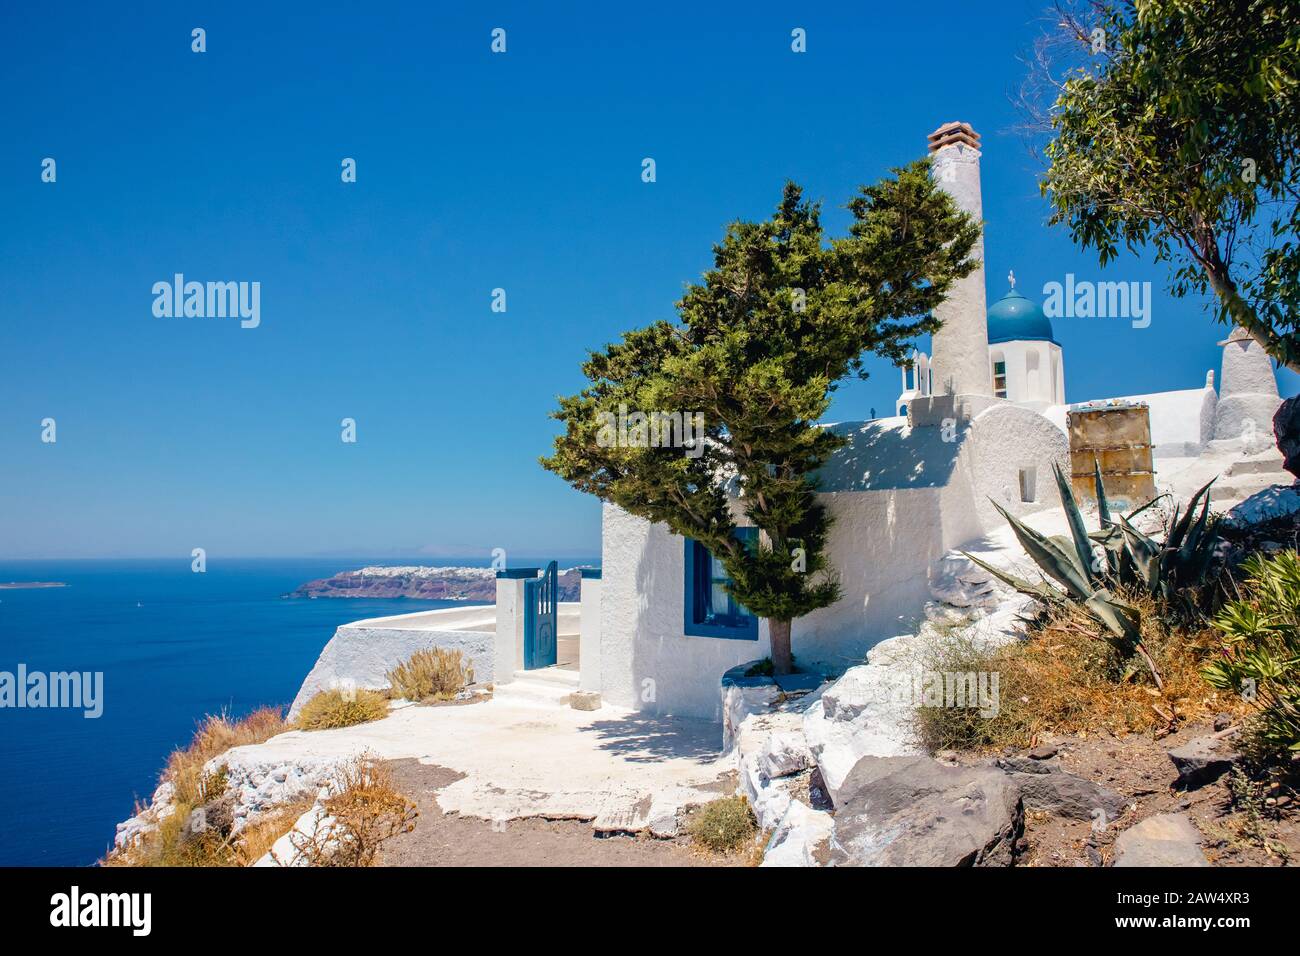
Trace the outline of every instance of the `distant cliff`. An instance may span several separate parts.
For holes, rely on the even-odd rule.
[[[496,594],[496,573],[492,568],[470,567],[382,567],[374,566],[351,571],[342,571],[330,577],[310,581],[283,596],[289,598],[396,598],[403,597],[434,600],[469,600],[494,602]],[[560,601],[578,601],[580,591],[580,573],[576,568],[561,571],[558,580]]]

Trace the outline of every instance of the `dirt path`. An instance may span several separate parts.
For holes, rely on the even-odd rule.
[[[533,819],[512,820],[499,825],[480,819],[441,812],[433,793],[462,778],[462,774],[437,766],[422,764],[414,759],[388,761],[396,788],[416,803],[419,813],[414,830],[385,843],[382,864],[388,866],[708,866],[742,865],[741,861],[705,855],[694,850],[685,839],[659,840],[648,837],[616,836],[597,838],[588,822]]]

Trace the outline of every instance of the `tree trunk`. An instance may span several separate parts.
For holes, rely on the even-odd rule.
[[[1293,371],[1300,372],[1300,363],[1287,354],[1285,344],[1269,324],[1261,319],[1241,295],[1215,248],[1205,254],[1205,271],[1212,291],[1224,306],[1234,323],[1244,330],[1279,364]]]
[[[769,630],[772,662],[774,674],[781,675],[791,674],[793,667],[791,649],[791,620],[769,620]]]

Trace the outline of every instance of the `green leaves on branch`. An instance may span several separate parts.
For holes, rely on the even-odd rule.
[[[1055,99],[1038,107],[1050,117],[1051,141],[1044,147],[1048,166],[1041,184],[1053,207],[1052,222],[1065,224],[1078,245],[1095,250],[1103,267],[1124,247],[1135,253],[1145,248],[1172,268],[1169,290],[1174,296],[1214,294],[1220,321],[1244,327],[1280,364],[1300,368],[1300,80],[1300,4],[1293,0],[1092,0],[1062,5],[1084,7],[1078,14],[1062,9],[1062,26],[1077,54],[1070,63],[1054,63],[1043,76]],[[1104,50],[1094,49],[1093,30],[1104,32]]]
[[[861,357],[868,352],[902,362],[918,337],[939,328],[931,313],[956,281],[976,268],[970,255],[982,228],[931,180],[928,161],[918,161],[863,189],[848,205],[854,219],[847,236],[827,240],[820,219],[820,204],[805,200],[798,186],[787,183],[779,205],[768,220],[732,222],[713,251],[713,265],[677,302],[678,322],[658,321],[590,354],[582,369],[589,384],[578,394],[560,398],[554,416],[565,428],[542,465],[577,488],[704,544],[727,567],[733,596],[757,616],[785,622],[836,601],[840,590],[824,553],[831,519],[818,500],[813,475],[846,440],[819,425],[837,385],[851,375],[866,377]],[[601,420],[622,412],[699,414],[703,423],[702,449],[599,441]],[[760,531],[757,547],[746,547],[737,525],[753,525]]]
[[[1201,670],[1203,678],[1214,687],[1242,694],[1255,705],[1257,717],[1249,731],[1259,751],[1267,757],[1284,757],[1300,753],[1300,556],[1294,551],[1282,551],[1270,559],[1256,554],[1242,564],[1247,574],[1245,598],[1226,605],[1212,623],[1222,633],[1224,645],[1221,656]]]

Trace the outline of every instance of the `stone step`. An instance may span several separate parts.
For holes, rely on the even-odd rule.
[[[578,673],[547,669],[538,671],[516,671],[510,682],[494,687],[494,699],[515,705],[550,707],[569,706],[569,698],[578,688]],[[556,676],[556,674],[573,676]]]
[[[1280,475],[1287,474],[1284,469],[1282,456],[1277,451],[1273,450],[1245,457],[1232,463],[1227,469],[1225,474],[1232,477],[1249,474],[1261,474]]]
[[[514,680],[535,680],[562,685],[571,689],[576,689],[579,685],[579,672],[575,670],[561,669],[553,666],[551,667],[528,670],[518,670],[513,673]]]

